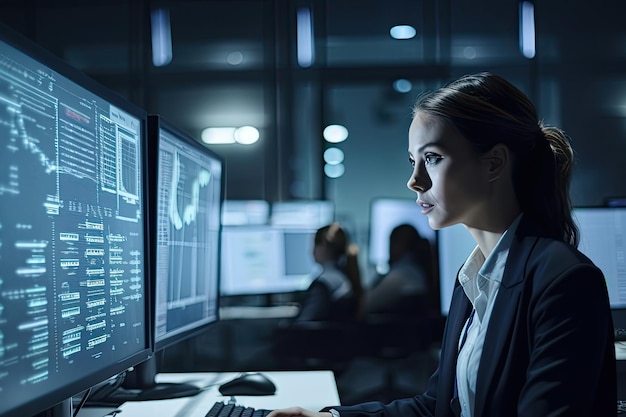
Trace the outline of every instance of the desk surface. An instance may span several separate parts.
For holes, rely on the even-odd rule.
[[[617,341],[619,342],[615,342],[615,346],[616,358],[618,360],[626,360],[626,342],[622,341]]]
[[[318,410],[326,406],[340,405],[334,374],[330,371],[268,371],[263,373],[273,381],[277,387],[275,395],[267,396],[236,396],[237,404],[256,408],[269,409],[283,408],[291,406],[301,406],[307,409]],[[206,390],[192,397],[153,401],[133,401],[122,404],[118,409],[123,411],[119,417],[143,417],[152,415],[162,417],[205,417],[206,413],[216,401],[228,402],[230,397],[221,395],[218,390],[219,385],[239,375],[235,372],[221,373],[173,373],[157,374],[156,382],[181,382],[192,383],[200,387],[207,387]],[[79,413],[79,417],[101,417],[109,413],[112,409],[84,409]]]
[[[296,316],[299,310],[298,306],[290,305],[282,305],[280,306],[257,307],[255,306],[229,306],[220,308],[220,319],[228,320],[229,319],[254,319],[283,318],[290,318]]]

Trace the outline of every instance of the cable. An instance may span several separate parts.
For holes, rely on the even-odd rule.
[[[74,413],[73,412],[73,417],[77,417],[77,416],[79,412],[86,402],[91,392],[92,388],[90,386],[85,392],[85,393],[79,403],[76,407]]]

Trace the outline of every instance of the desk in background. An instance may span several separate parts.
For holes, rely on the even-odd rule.
[[[272,319],[276,319],[291,318],[297,315],[299,308],[294,305],[280,305],[278,306],[269,306],[265,307],[255,306],[233,306],[221,307],[219,312],[221,320],[244,319],[263,319],[267,318]]]
[[[326,406],[339,405],[340,401],[334,376],[331,371],[268,371],[263,373],[276,384],[276,394],[269,396],[236,396],[237,404],[249,407],[268,409],[284,408],[291,406],[299,406],[316,411]],[[219,385],[239,375],[237,372],[214,373],[196,372],[192,373],[173,373],[157,374],[156,382],[181,382],[192,383],[200,387],[211,387],[195,396],[168,400],[127,402],[117,408],[122,411],[119,417],[144,417],[148,416],[171,417],[204,417],[208,411],[216,401],[228,402],[231,397],[221,395],[218,390]],[[112,411],[103,409],[83,409],[77,417],[101,417]]]

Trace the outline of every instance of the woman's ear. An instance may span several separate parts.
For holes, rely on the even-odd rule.
[[[500,143],[495,145],[489,150],[483,154],[482,158],[486,164],[488,181],[494,181],[502,176],[506,172],[509,170],[511,160],[511,156],[509,148],[503,144]]]

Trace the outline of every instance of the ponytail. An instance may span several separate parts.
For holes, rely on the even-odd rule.
[[[573,246],[577,247],[579,242],[579,231],[572,217],[572,205],[570,195],[570,185],[573,169],[574,153],[568,137],[561,129],[554,127],[540,125],[543,134],[547,140],[554,157],[555,165],[555,193],[558,193],[557,200],[560,204],[560,213],[556,213],[556,220],[562,219],[562,229],[561,231],[563,240]]]

